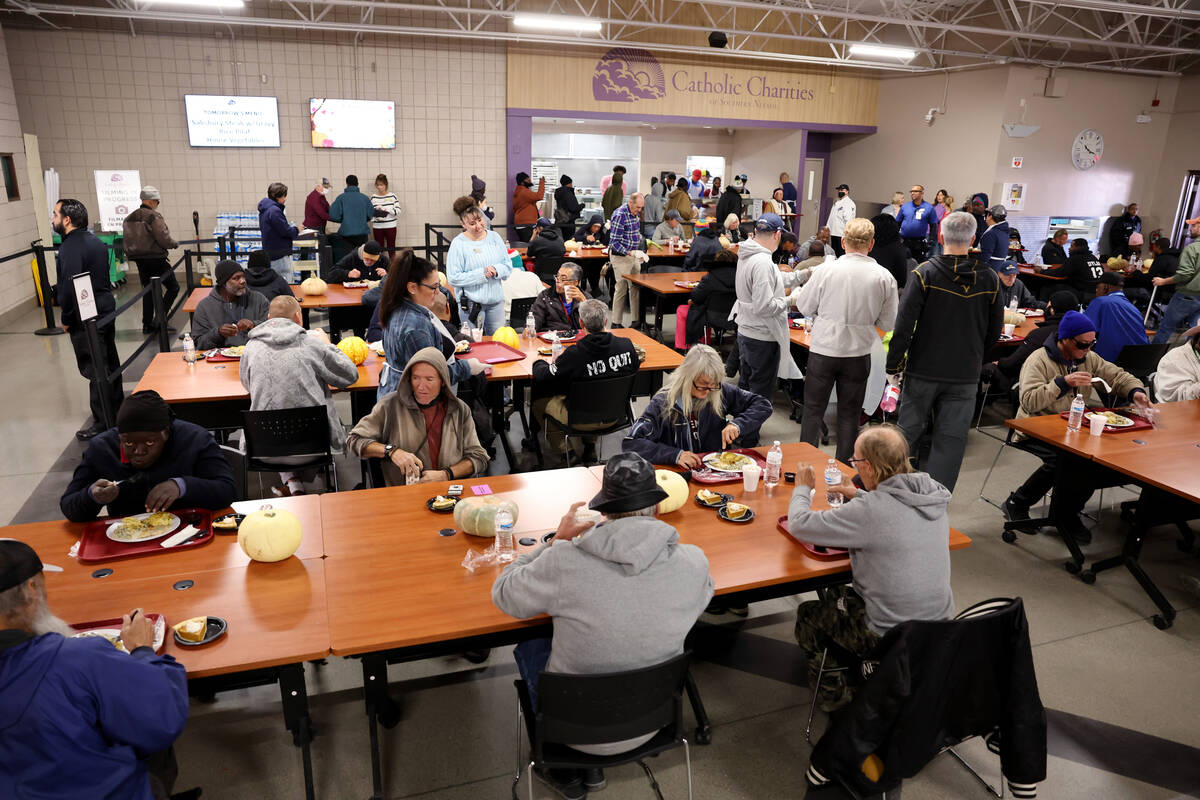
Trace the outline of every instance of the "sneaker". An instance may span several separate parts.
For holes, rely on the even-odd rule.
[[[589,791],[600,791],[606,787],[606,780],[602,768],[587,768],[583,770],[583,785]]]
[[[1084,545],[1092,543],[1092,532],[1081,522],[1077,516],[1073,516],[1057,521],[1056,524],[1060,533],[1064,538],[1070,536],[1078,545]]]
[[[704,613],[712,615],[721,615],[727,613],[728,607],[721,603],[714,601],[707,606]]]
[[[104,432],[104,428],[98,425],[95,425],[76,431],[76,438],[82,441],[87,441],[95,437]]]
[[[578,770],[553,770],[535,767],[533,773],[536,778],[553,791],[556,795],[564,800],[585,800],[587,792]]]
[[[741,606],[731,606],[727,609],[729,613],[742,618],[748,617],[748,605],[743,605]]]
[[[1014,501],[1013,496],[1010,495],[1002,505],[1002,512],[1005,518],[1009,521],[1025,521],[1030,519],[1029,512],[1029,507],[1021,505]]]

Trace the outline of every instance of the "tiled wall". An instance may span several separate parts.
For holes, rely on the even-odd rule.
[[[472,172],[487,181],[491,203],[504,215],[504,164],[505,52],[501,45],[403,38],[369,38],[356,48],[348,38],[286,34],[274,39],[220,36],[205,30],[190,36],[77,31],[8,30],[8,60],[24,130],[39,135],[42,164],[61,173],[61,194],[95,204],[93,169],[138,169],[144,182],[158,187],[164,196],[161,210],[177,240],[193,235],[192,210],[199,210],[201,235],[210,236],[217,211],[253,211],[272,180],[289,185],[289,219],[302,221],[304,197],[322,176],[329,177],[338,193],[347,173],[357,174],[368,192],[377,172],[387,173],[404,209],[397,244],[422,244],[424,222],[457,223],[449,209],[454,198],[469,191]],[[279,102],[281,143],[280,149],[193,149],[188,142],[182,95],[191,93],[276,96]],[[314,149],[311,145],[308,107],[312,96],[397,101],[397,147],[394,151]],[[7,68],[0,84],[0,109],[8,110],[4,97]],[[7,142],[9,117],[4,112],[0,133]]]
[[[25,249],[38,237],[33,209],[32,192],[27,174],[21,123],[18,114],[18,104],[14,95],[13,77],[8,67],[8,54],[4,52],[6,36],[0,31],[0,123],[0,153],[14,155],[16,177],[20,196],[19,200],[10,201],[0,186],[0,257]],[[0,263],[0,316],[35,297],[29,258]]]

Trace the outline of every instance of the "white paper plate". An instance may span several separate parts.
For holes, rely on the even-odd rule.
[[[179,529],[181,522],[180,518],[174,514],[170,514],[172,521],[171,528],[164,526],[151,535],[131,539],[115,536],[114,533],[121,525],[123,521],[119,521],[111,523],[106,530],[106,536],[111,540],[123,543],[137,543],[157,539],[172,533]],[[150,516],[150,513],[131,515],[132,518],[140,519],[144,519]]]

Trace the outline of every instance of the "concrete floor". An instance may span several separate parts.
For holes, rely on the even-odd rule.
[[[1053,535],[1024,536],[1013,546],[1000,541],[1000,512],[978,499],[982,482],[999,444],[985,433],[973,432],[951,509],[951,523],[973,539],[973,546],[952,555],[953,587],[958,608],[992,597],[1020,595],[1026,604],[1041,695],[1050,717],[1049,772],[1041,797],[1161,799],[1200,796],[1200,681],[1200,598],[1187,589],[1186,579],[1200,577],[1200,558],[1177,551],[1172,530],[1160,528],[1149,538],[1142,562],[1180,612],[1171,630],[1157,631],[1148,620],[1154,606],[1125,571],[1107,572],[1091,587],[1064,572],[1065,548]],[[516,761],[514,663],[506,647],[478,668],[457,657],[391,666],[391,689],[404,708],[398,727],[382,733],[387,798],[507,798]],[[0,521],[58,518],[57,497],[81,451],[72,435],[86,420],[87,393],[66,337],[34,337],[41,315],[33,312],[0,329],[0,358],[10,366],[0,387],[0,401],[11,411],[0,419]],[[691,749],[696,797],[747,798],[802,797],[809,750],[803,735],[810,697],[808,689],[783,678],[777,662],[733,661],[730,666],[699,662],[694,671],[716,730],[713,745]],[[302,796],[299,755],[283,726],[277,689],[264,687],[221,694],[213,703],[192,702],[192,720],[177,746],[181,769],[177,790],[200,784],[209,798],[258,800]],[[370,767],[359,662],[331,657],[326,665],[306,667],[317,736],[313,749],[318,796],[332,799],[370,795]],[[797,597],[751,605],[751,618],[705,617],[706,622],[739,628],[742,637],[763,637],[784,660],[797,657],[791,631]],[[986,793],[965,770],[944,756],[903,785],[910,798],[986,798]],[[1123,528],[1112,505],[1133,495],[1120,488],[1104,492],[1093,543],[1083,549],[1089,557],[1119,550]],[[1037,465],[1033,457],[1007,449],[988,484],[987,495],[998,501]],[[653,797],[644,773],[636,765],[609,771],[606,799]],[[683,753],[670,753],[649,762],[667,798],[687,796]],[[761,438],[796,441],[799,426],[789,420],[781,396]],[[993,781],[999,774],[998,760],[971,743],[964,750]],[[117,342],[123,357],[136,347],[141,332],[124,321]],[[342,485],[354,485],[357,469],[347,462]],[[818,711],[815,736],[827,719]],[[539,784],[535,797],[550,796]]]

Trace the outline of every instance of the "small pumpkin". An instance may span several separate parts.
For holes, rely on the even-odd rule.
[[[504,326],[497,329],[492,336],[492,340],[509,346],[519,350],[520,347],[520,340],[516,331],[512,327]]]
[[[668,470],[655,469],[655,478],[660,488],[667,492],[668,497],[660,502],[656,511],[660,514],[666,514],[677,510],[684,506],[690,496],[690,492],[687,482],[679,473]]]
[[[352,336],[341,339],[337,346],[355,365],[360,365],[364,363],[367,357],[369,350],[367,343],[360,337],[356,336]]]
[[[300,285],[301,292],[306,295],[311,296],[316,296],[323,295],[326,291],[329,285],[324,280],[316,276],[312,276],[304,280]]]
[[[453,516],[456,525],[469,535],[491,538],[495,536],[495,515],[502,507],[511,513],[515,524],[519,515],[518,505],[513,501],[492,496],[486,497],[471,497],[460,500],[455,507]]]
[[[302,537],[302,528],[299,518],[291,512],[266,505],[259,510],[247,515],[238,528],[238,542],[242,549],[252,560],[264,562],[275,562],[284,560],[292,556],[299,548]]]

